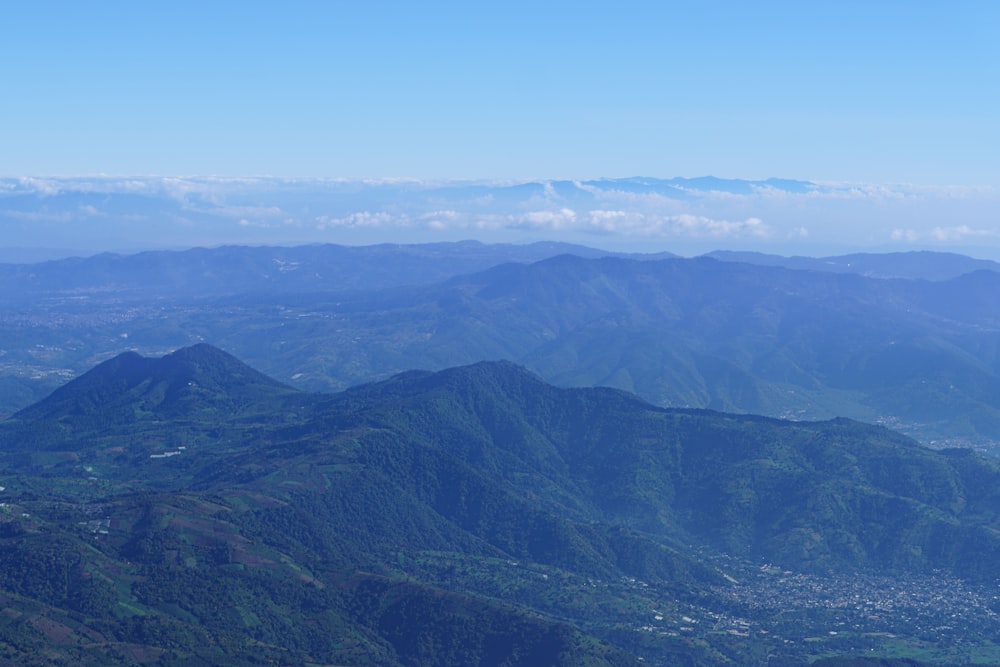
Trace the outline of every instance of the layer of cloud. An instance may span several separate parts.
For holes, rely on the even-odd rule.
[[[735,221],[690,214],[670,215],[659,215],[623,210],[596,209],[579,213],[567,208],[548,211],[535,211],[508,217],[509,227],[517,229],[528,229],[555,232],[573,231],[635,237],[682,238],[686,239],[723,238],[769,238],[774,231],[760,219],[753,217]]]
[[[925,230],[897,228],[892,231],[890,235],[891,240],[898,242],[917,243],[938,242],[943,243],[958,242],[986,238],[1000,238],[1000,230],[981,228],[973,228],[967,225],[959,225],[946,227],[938,226]]]
[[[223,205],[208,208],[190,207],[188,210],[199,213],[229,218],[272,219],[284,218],[288,216],[282,209],[276,206],[231,206]]]
[[[408,224],[408,218],[401,218],[385,212],[359,211],[341,217],[319,216],[315,218],[316,228],[320,230],[340,228],[369,228],[390,227]]]
[[[555,209],[532,210],[515,214],[471,214],[449,209],[438,210],[415,216],[379,211],[360,211],[341,216],[318,216],[312,222],[317,230],[382,230],[387,232],[403,229],[412,230],[488,232],[513,231],[553,236],[578,234],[595,235],[619,235],[631,237],[654,237],[662,239],[767,239],[775,235],[774,230],[759,218],[751,217],[741,220],[718,219],[700,215],[651,215],[632,211],[600,209],[577,211],[566,207]]]
[[[993,231],[998,194],[993,188],[712,179],[610,179],[595,181],[540,181],[520,182],[420,181],[412,179],[326,179],[139,177],[96,176],[63,178],[0,178],[0,222],[8,222],[9,245],[67,244],[56,236],[71,227],[100,231],[93,243],[116,248],[123,239],[150,246],[182,243],[303,242],[348,240],[352,242],[412,241],[469,238],[524,241],[546,239],[610,244],[619,238],[640,247],[647,239],[664,249],[687,247],[767,245],[774,252],[791,250],[811,254],[820,246],[853,244],[852,250],[896,244],[924,247],[971,245],[1000,247],[1000,233]],[[186,226],[184,235],[177,234],[178,225]]]
[[[996,188],[976,186],[930,186],[906,184],[866,184],[831,182],[723,179],[609,179],[597,181],[565,181],[557,187],[554,181],[451,181],[408,179],[281,178],[261,177],[139,177],[80,176],[76,177],[34,177],[0,178],[0,195],[31,194],[46,197],[70,193],[99,194],[136,194],[167,197],[182,201],[195,198],[218,204],[268,206],[266,199],[279,195],[316,195],[371,191],[372,195],[419,202],[425,193],[433,192],[436,198],[461,197],[468,188],[476,188],[477,203],[495,203],[497,193],[532,185],[537,186],[535,199],[552,204],[561,201],[569,188],[582,196],[597,200],[643,202],[655,205],[671,201],[707,200],[750,201],[773,200],[777,201],[831,199],[895,200],[913,198],[956,199],[997,199]]]

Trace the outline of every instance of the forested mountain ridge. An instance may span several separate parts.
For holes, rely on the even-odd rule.
[[[4,298],[22,299],[0,313],[0,402],[11,414],[69,378],[125,349],[158,356],[179,344],[218,341],[261,370],[301,389],[328,391],[385,378],[413,367],[436,370],[486,359],[508,359],[529,367],[550,381],[567,386],[606,385],[632,391],[662,406],[699,407],[800,419],[823,419],[842,416],[889,425],[935,446],[974,445],[989,450],[1000,437],[1000,316],[995,295],[1000,287],[1000,272],[982,270],[940,280],[894,279],[695,258],[550,256],[562,246],[494,247],[471,243],[421,246],[375,246],[367,248],[223,249],[160,254],[146,262],[140,258],[93,259],[103,267],[94,288],[19,293],[14,282]],[[149,291],[116,268],[127,265],[162,277]],[[914,263],[906,256],[865,257],[868,266],[904,266],[912,275]],[[975,263],[944,256],[941,271]],[[541,255],[543,262],[494,264],[508,257],[526,261]],[[464,268],[487,266],[484,272],[458,275]]]
[[[304,394],[269,380],[218,349],[202,344],[154,360],[126,354],[102,365],[0,426],[4,514],[0,539],[7,555],[0,577],[12,621],[0,629],[0,641],[11,656],[41,650],[81,660],[242,662],[251,658],[360,664],[631,664],[637,655],[657,664],[756,664],[776,649],[790,660],[808,655],[783,643],[776,629],[749,644],[686,628],[692,614],[728,624],[740,583],[754,580],[752,563],[771,563],[813,576],[945,576],[987,582],[999,577],[1000,465],[971,451],[931,451],[896,433],[844,420],[810,423],[659,407],[615,389],[559,389],[510,362],[484,362],[434,373],[417,371],[331,395]],[[57,587],[33,566],[34,559],[67,572]],[[636,631],[650,611],[658,608],[663,632]],[[70,628],[62,634],[33,635],[38,626]]]

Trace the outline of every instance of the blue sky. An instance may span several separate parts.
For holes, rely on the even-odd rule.
[[[646,175],[666,177],[712,174],[739,178],[785,177],[818,180],[946,185],[1000,184],[1000,85],[1000,2],[881,2],[430,3],[392,2],[6,2],[0,36],[4,71],[0,173],[5,176],[71,174],[246,175],[522,179]]]
[[[795,198],[703,199],[699,209],[669,213],[732,220],[761,219],[786,240],[802,229],[864,249],[988,241],[1000,249],[997,196],[1000,182],[1000,2],[550,2],[546,3],[338,2],[38,2],[5,2],[0,30],[0,57],[5,64],[0,102],[0,178],[91,175],[530,180],[641,176],[715,176],[743,179],[787,178],[860,186],[865,195],[850,202]],[[24,235],[0,240],[0,246],[58,241]]]

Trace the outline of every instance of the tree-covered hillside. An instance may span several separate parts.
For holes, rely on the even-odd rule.
[[[950,631],[985,657],[994,647],[984,634],[1000,629],[995,612],[981,592],[999,577],[1000,470],[994,461],[968,451],[933,451],[883,428],[842,420],[799,423],[697,410],[664,409],[614,389],[559,389],[511,363],[481,363],[434,373],[416,371],[333,395],[304,394],[268,379],[217,349],[200,344],[154,360],[129,354],[108,361],[0,425],[2,505],[0,587],[5,597],[0,643],[10,660],[198,664],[268,662],[383,665],[544,664],[763,664],[771,655],[794,665],[815,655],[875,648],[890,656],[900,647],[890,635],[924,641],[924,658],[946,647]],[[906,590],[905,616],[871,616],[891,586]],[[853,587],[851,612],[835,603],[840,586]],[[968,619],[959,630],[943,631],[939,614]]]

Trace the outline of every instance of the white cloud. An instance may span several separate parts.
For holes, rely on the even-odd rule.
[[[978,238],[1000,237],[1000,232],[991,229],[973,228],[967,225],[959,225],[946,227],[938,226],[927,230],[905,229],[893,229],[890,235],[891,240],[899,242],[915,243],[920,242],[952,242]]]
[[[431,219],[435,218],[450,219],[458,219],[461,215],[457,210],[437,210],[420,215],[420,219]]]
[[[66,211],[59,211],[51,212],[44,209],[37,211],[0,210],[0,218],[6,218],[31,222],[72,222],[76,217]]]
[[[423,214],[418,217],[418,221],[430,229],[438,231],[442,231],[450,229],[462,229],[468,226],[463,216],[460,212],[453,210],[439,210]]]
[[[903,241],[912,243],[919,241],[920,235],[916,230],[910,229],[903,229],[897,228],[892,230],[890,237],[892,241]]]
[[[205,208],[188,207],[188,209],[195,212],[232,218],[278,218],[286,216],[286,213],[276,206],[215,206],[217,207]]]
[[[48,179],[29,177],[15,179],[19,190],[43,195],[52,195],[59,194],[65,187],[63,183],[56,179]]]
[[[556,231],[574,228],[577,217],[576,212],[568,208],[563,208],[556,210],[544,210],[532,211],[517,215],[512,215],[508,218],[511,222],[510,227],[541,229]]]
[[[588,212],[588,214],[591,224],[600,226],[606,224],[613,225],[615,221],[620,221],[628,217],[629,213],[623,210],[610,210],[596,209]]]
[[[937,241],[951,241],[960,240],[977,237],[988,237],[997,236],[997,232],[992,230],[982,229],[974,229],[966,225],[960,225],[949,227],[935,227],[930,232],[930,237]]]
[[[860,184],[838,183],[818,183],[816,189],[802,195],[792,195],[812,199],[844,199],[882,201],[894,201],[932,199],[955,200],[973,200],[996,199],[997,189],[987,186],[932,186],[908,184]]]
[[[595,200],[604,201],[659,208],[664,207],[675,207],[681,204],[681,200],[658,192],[649,192],[639,193],[613,189],[606,189],[596,190],[592,188],[588,190],[593,193]]]
[[[320,216],[316,218],[316,229],[341,228],[374,228],[405,224],[405,218],[397,218],[386,212],[380,212],[360,211],[341,217]]]
[[[487,231],[494,231],[506,228],[511,226],[509,219],[501,215],[489,214],[484,215],[477,215],[473,226],[478,230]]]
[[[619,211],[593,211],[590,220],[592,228],[603,233],[664,238],[703,239],[766,238],[772,235],[772,230],[758,218],[751,217],[741,221],[722,220],[700,215],[689,214],[669,215],[652,215]]]
[[[141,222],[149,243],[176,242],[175,226],[189,224],[193,240],[210,233],[217,242],[240,242],[252,228],[269,227],[271,235],[259,238],[320,240],[328,237],[321,230],[357,230],[366,239],[420,239],[420,233],[482,239],[548,237],[587,243],[587,238],[619,236],[641,246],[645,240],[711,245],[772,240],[777,246],[816,249],[829,245],[876,246],[891,238],[896,243],[954,244],[963,240],[982,246],[1000,246],[1000,225],[994,234],[997,189],[985,187],[932,187],[900,184],[815,183],[784,189],[780,182],[734,182],[733,191],[699,189],[696,183],[682,191],[671,181],[575,181],[576,189],[545,181],[423,181],[412,179],[310,179],[194,177],[98,177],[0,178],[0,210],[2,218],[19,224],[16,243],[35,246],[49,241],[53,228],[31,222],[101,223],[101,233],[111,238],[132,239]],[[11,196],[33,194],[16,202]],[[118,193],[140,196],[116,199]]]
[[[771,236],[772,230],[759,218],[751,217],[741,221],[718,220],[703,216],[689,215],[680,215],[668,218],[668,223],[673,230],[681,232],[681,235],[699,238],[707,237],[716,238],[729,238],[742,237],[765,238]]]
[[[760,219],[755,217],[733,221],[692,214],[664,215],[621,209],[596,209],[580,213],[568,208],[541,210],[503,217],[493,216],[480,216],[475,227],[485,230],[495,230],[500,228],[527,229],[538,231],[595,233],[604,235],[616,234],[634,237],[681,238],[770,238],[774,231]]]
[[[244,228],[267,229],[272,229],[280,227],[282,223],[270,222],[265,220],[242,218],[238,222],[239,226]]]

